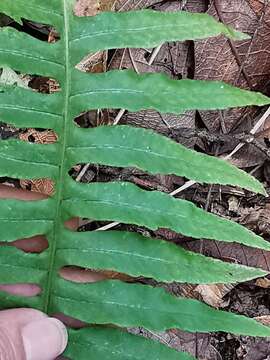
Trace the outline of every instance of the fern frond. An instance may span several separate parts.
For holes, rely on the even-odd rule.
[[[165,227],[195,238],[206,238],[239,243],[263,249],[270,250],[268,242],[239,225],[206,212],[187,201],[174,199],[166,194],[144,191],[130,183],[90,184],[78,184],[69,177],[68,172],[73,165],[83,162],[92,162],[120,167],[131,166],[151,173],[174,174],[203,182],[236,185],[256,192],[265,193],[262,185],[252,177],[223,161],[196,153],[150,131],[125,127],[105,127],[89,130],[77,128],[72,120],[83,111],[100,108],[124,108],[128,110],[154,109],[164,112],[179,112],[189,109],[222,109],[239,106],[270,104],[270,99],[259,93],[241,90],[222,83],[185,80],[173,81],[162,75],[138,75],[129,71],[116,71],[95,75],[81,73],[74,67],[88,52],[119,47],[150,47],[168,40],[198,39],[221,34],[240,40],[247,37],[206,15],[184,13],[161,13],[145,11],[118,14],[106,13],[93,18],[76,18],[72,12],[73,0],[28,1],[26,6],[23,0],[1,0],[0,11],[19,21],[23,18],[54,25],[60,33],[61,39],[57,44],[46,44],[14,30],[0,30],[0,65],[10,67],[17,71],[56,78],[61,86],[61,92],[48,96],[12,86],[1,86],[0,91],[0,119],[20,127],[50,128],[58,133],[58,142],[49,146],[10,141],[0,143],[0,175],[16,178],[33,178],[48,177],[55,181],[55,193],[50,199],[39,201],[0,200],[0,240],[8,243],[19,238],[29,238],[35,235],[46,235],[50,248],[41,254],[28,254],[10,247],[1,247],[0,260],[0,282],[7,284],[22,282],[38,284],[43,291],[38,296],[24,297],[0,292],[0,307],[30,306],[52,313],[61,312],[93,324],[115,324],[123,327],[140,326],[159,331],[173,327],[191,331],[226,331],[238,334],[258,336],[270,336],[270,329],[254,320],[213,309],[197,301],[175,297],[160,289],[138,284],[127,284],[120,281],[106,281],[94,284],[77,284],[62,279],[59,274],[60,267],[71,265],[122,272],[134,277],[145,276],[164,282],[179,281],[195,283],[233,282],[242,281],[265,275],[263,270],[228,264],[183,250],[175,245],[125,232],[91,233],[80,234],[65,229],[64,222],[72,216],[90,217],[99,220],[114,220],[146,226],[151,229]],[[125,359],[128,352],[131,359],[143,359],[144,350],[150,359],[165,358],[192,359],[188,356],[161,346],[116,330],[92,328],[70,333],[70,342],[67,354],[74,359],[99,358]]]

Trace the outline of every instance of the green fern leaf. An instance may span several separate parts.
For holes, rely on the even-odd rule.
[[[36,127],[53,129],[60,132],[62,126],[63,118],[61,106],[63,102],[62,94],[55,94],[48,96],[44,94],[35,93],[21,88],[2,86],[0,86],[0,94],[1,98],[0,109],[0,117],[6,121],[18,127]],[[5,62],[1,60],[3,66]],[[17,69],[22,67],[17,65]]]
[[[98,231],[89,233],[74,233],[70,231],[64,231],[63,235],[59,242],[57,264],[59,267],[76,263],[79,267],[86,268],[91,266],[97,269],[113,270],[121,273],[125,273],[134,277],[139,277],[143,274],[145,277],[152,278],[162,282],[174,282],[172,281],[195,283],[230,283],[250,278],[266,275],[262,270],[226,263],[187,251],[175,245],[162,241],[147,238],[135,233],[112,231],[104,233]]]
[[[53,298],[54,307],[58,312],[61,309],[77,318],[91,323],[108,324],[108,318],[115,324],[123,327],[132,326],[142,326],[150,330],[159,331],[175,328],[179,328],[187,331],[196,332],[222,331],[231,332],[232,327],[235,334],[249,335],[252,334],[259,337],[266,336],[270,336],[270,328],[260,324],[254,320],[235,314],[222,311],[216,310],[196,300],[177,298],[170,295],[163,289],[155,288],[134,284],[124,284],[118,281],[106,281],[93,284],[77,284],[58,279]]]
[[[145,226],[153,230],[160,228],[168,228],[185,235],[197,238],[205,238],[225,241],[226,242],[236,242],[270,251],[270,244],[252,232],[234,222],[226,220],[197,208],[193,203],[183,200],[175,199],[168,195],[157,191],[151,192],[145,191],[130,183],[107,183],[79,184],[70,181],[66,194],[69,198],[64,201],[63,205],[63,209],[66,219],[77,215],[83,217],[94,218],[98,220],[116,220],[125,223],[132,223]]]
[[[20,23],[22,22],[22,18],[29,19],[39,22],[48,24],[52,24],[62,29],[63,24],[64,8],[70,7],[70,10],[74,1],[72,0],[65,0],[65,2],[57,0],[47,0],[45,4],[37,0],[29,0],[26,8],[24,0],[17,0],[13,3],[9,0],[1,0],[1,12],[6,14],[13,18]]]
[[[71,105],[73,110],[73,114],[84,111],[89,107],[89,104],[95,104],[95,108],[104,108],[106,104],[113,108],[124,108],[133,111],[144,109],[155,109],[161,112],[179,113],[185,110],[198,109],[203,110],[210,109],[224,109],[230,107],[253,105],[261,106],[269,104],[269,98],[259,93],[239,89],[224,83],[215,81],[183,80],[171,80],[166,75],[160,74],[149,74],[139,75],[132,71],[112,71],[100,74],[92,74],[80,72],[75,69],[72,75],[72,80]]]
[[[47,44],[11,29],[0,31],[0,64],[18,71],[57,78],[63,91],[50,95],[40,94],[14,86],[1,86],[0,91],[0,120],[22,127],[50,128],[57,132],[60,140],[54,145],[36,145],[13,140],[0,142],[0,176],[30,179],[44,177],[50,177],[56,184],[55,193],[50,199],[38,201],[1,200],[0,215],[0,240],[6,242],[41,234],[49,239],[49,249],[41,254],[28,254],[8,246],[2,247],[0,255],[0,282],[5,284],[32,283],[41,286],[41,294],[30,297],[16,296],[0,291],[0,307],[29,306],[51,313],[60,312],[94,324],[115,324],[123,327],[140,326],[159,331],[174,327],[192,331],[226,331],[238,334],[258,336],[270,336],[270,329],[254,320],[213,309],[196,301],[172,296],[161,289],[115,281],[106,281],[94,284],[77,284],[62,279],[59,275],[59,268],[72,265],[95,269],[115,270],[135,277],[142,276],[165,282],[175,281],[196,283],[233,282],[242,281],[265,275],[265,271],[226,263],[186,251],[172,244],[125,232],[91,233],[77,233],[66,230],[63,222],[73,216],[90,217],[99,220],[114,220],[146,226],[151,229],[165,227],[195,238],[205,238],[238,243],[263,249],[270,250],[269,243],[237,224],[210,214],[183,200],[177,200],[158,192],[147,192],[129,183],[93,184],[78,184],[69,177],[68,172],[73,165],[84,162],[92,162],[121,167],[132,166],[152,173],[175,174],[202,182],[236,185],[256,192],[265,193],[262,185],[252,177],[223,161],[196,153],[150,131],[125,127],[105,127],[89,130],[76,128],[73,118],[85,110],[107,107],[133,110],[150,109],[178,113],[187,109],[221,109],[238,106],[270,104],[270,99],[261,94],[241,90],[219,82],[173,81],[162,75],[138,75],[129,71],[115,71],[97,75],[80,73],[75,66],[88,52],[125,46],[146,47],[157,45],[168,40],[198,39],[223,34],[235,39],[247,37],[208,16],[183,12],[165,14],[147,11],[118,14],[105,13],[93,18],[76,18],[72,13],[73,0],[49,0],[45,2],[29,0],[26,7],[23,1],[1,0],[0,11],[19,21],[23,18],[54,25],[61,33],[61,40],[55,44]],[[128,353],[131,359],[142,359],[146,351],[149,359],[168,358],[190,359],[189,355],[174,352],[161,346],[116,330],[92,328],[70,333],[70,343],[67,353],[72,359],[103,358],[124,359]]]
[[[18,61],[20,61],[19,70],[21,71],[28,72],[30,68],[32,72],[53,77],[59,78],[59,74],[64,71],[64,67],[60,60],[62,52],[62,47],[59,43],[51,44],[53,46],[47,46],[50,45],[41,41],[38,46],[36,46],[37,40],[25,34],[17,32],[16,30],[7,28],[0,31],[0,44],[1,63],[4,64],[6,63],[16,69],[18,65]],[[18,42],[20,45],[20,49],[18,52]],[[8,48],[4,45],[8,43],[9,44]]]
[[[212,36],[223,34],[233,39],[246,39],[248,36],[220,23],[204,14],[193,14],[185,12],[179,12],[163,13],[147,10],[130,13],[126,12],[116,14],[110,13],[103,13],[95,17],[90,20],[86,18],[81,19],[73,18],[71,22],[71,39],[72,63],[76,64],[81,58],[89,53],[89,49],[96,51],[105,49],[131,47],[142,47],[147,48],[156,46],[166,41],[200,39]]]
[[[116,360],[126,360],[127,358],[133,360],[144,360],[147,353],[153,359],[187,360],[195,360],[192,356],[184,353],[180,353],[156,342],[149,341],[137,336],[131,335],[116,329],[110,329],[90,328],[77,331],[70,331],[69,336],[70,340],[66,355],[73,359],[75,359],[80,353],[80,359],[85,360],[89,360],[89,355],[90,353],[93,359]]]
[[[241,179],[241,186],[254,191],[265,194],[262,184],[245,172],[237,169],[226,162],[194,151],[177,144],[169,139],[144,129],[125,126],[119,126],[115,127],[99,127],[90,130],[75,128],[72,132],[72,143],[74,144],[67,149],[69,161],[68,165],[69,169],[75,162],[88,163],[96,163],[113,166],[122,167],[135,167],[150,173],[163,174],[173,174],[186,177],[199,182],[235,185],[239,185],[239,179]]]

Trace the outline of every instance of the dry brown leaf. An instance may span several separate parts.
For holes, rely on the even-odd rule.
[[[128,125],[151,129],[162,134],[166,135],[170,134],[170,130],[172,131],[182,126],[186,128],[195,128],[195,116],[194,112],[187,112],[182,115],[166,114],[160,114],[159,112],[152,110],[147,110],[149,111],[131,112],[127,113],[123,116],[122,123],[128,124]],[[184,145],[192,147],[195,142],[195,138],[188,139],[182,138],[177,139]]]
[[[221,80],[243,88],[250,88],[264,92],[269,91],[270,59],[269,55],[270,45],[270,32],[269,28],[270,14],[270,5],[261,6],[261,1],[231,0],[218,0],[219,12],[224,22],[239,30],[249,34],[252,36],[251,40],[240,41],[233,44],[238,55],[241,64],[240,66],[230,45],[229,40],[224,37],[212,38],[195,43],[195,54],[196,62],[195,75],[196,79]],[[244,116],[250,115],[252,118],[254,114],[254,109],[251,108],[247,109],[238,109],[225,111],[224,115],[226,122],[226,128],[229,132]],[[210,130],[217,131],[220,129],[220,112],[206,112],[201,114],[203,121]],[[215,5],[218,1],[214,1],[209,9],[209,14],[219,18]],[[243,75],[242,66],[247,76]]]
[[[41,193],[49,196],[53,195],[54,191],[54,187],[53,182],[49,179],[44,178],[46,179],[40,178],[42,179],[28,180],[20,180],[20,184],[22,188],[23,189],[28,190],[32,190],[30,191]]]
[[[270,358],[269,356],[270,352],[270,341],[266,339],[256,338],[248,338],[241,342],[241,347],[242,351],[237,358],[237,360],[243,360],[241,359],[248,360],[269,360]],[[238,350],[237,353],[239,352]]]
[[[77,0],[75,7],[75,14],[78,16],[94,16],[103,11],[107,10],[111,10],[113,5],[115,2],[115,0]]]
[[[165,332],[156,332],[147,330],[143,328],[131,328],[133,329],[128,329],[130,333],[148,338],[162,343],[179,351],[185,351],[201,360],[222,360],[216,349],[210,344],[211,338],[210,334],[192,333],[185,332],[173,329]]]
[[[29,128],[27,131],[19,135],[20,140],[34,142],[40,144],[51,144],[56,142],[57,140],[57,136],[55,132],[51,130],[41,131],[39,131],[35,129]]]
[[[214,241],[204,240],[204,254],[208,256],[216,258],[233,263],[236,263],[254,267],[259,267],[267,271],[270,271],[270,253],[266,251],[261,250],[247,247],[240,244],[233,243],[229,243],[231,244]],[[200,242],[197,240],[190,240],[186,245],[187,249],[193,251],[200,252]]]
[[[270,280],[266,278],[259,278],[261,279],[257,279],[255,283],[258,286],[266,289],[270,288]]]
[[[150,7],[158,1],[154,0],[117,0],[115,4],[115,10],[118,11],[129,11],[131,10],[145,8]]]
[[[194,290],[194,292],[198,293],[201,297],[204,302],[216,308],[224,307],[228,305],[228,301],[224,301],[224,296],[228,294],[234,287],[236,285],[228,284],[212,284],[210,285],[198,285]]]
[[[269,235],[270,233],[270,204],[267,204],[263,207],[256,206],[253,208],[245,208],[241,210],[241,216],[239,220],[241,224],[246,226],[250,229],[264,235]]]
[[[248,168],[259,166],[263,165],[264,162],[267,158],[267,156],[253,145],[246,145],[236,153],[230,160],[231,164],[243,169]],[[231,146],[230,150],[231,152],[232,148]]]

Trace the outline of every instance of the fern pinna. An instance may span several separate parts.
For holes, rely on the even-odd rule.
[[[114,280],[108,280],[90,284],[80,284],[65,280],[59,276],[59,268],[71,265],[99,270],[103,269],[127,274],[133,277],[142,276],[162,282],[217,283],[239,282],[265,275],[263,270],[227,263],[189,252],[174,244],[123,231],[93,232],[73,232],[65,228],[64,222],[71,217],[84,217],[99,220],[111,220],[144,226],[150,229],[168,228],[187,236],[239,243],[270,251],[270,244],[244,227],[206,212],[187,201],[175,199],[165,193],[145,191],[128,182],[79,184],[68,176],[69,168],[78,163],[92,163],[122,167],[135,167],[154,174],[174,174],[205,183],[237,185],[252,191],[264,194],[263,186],[249,175],[221,160],[197,153],[150,131],[124,126],[83,129],[77,127],[72,120],[81,113],[90,109],[111,108],[122,108],[130,110],[155,109],[161,112],[179,113],[188,109],[221,109],[240,106],[269,104],[270,100],[264,95],[235,88],[223,83],[186,80],[174,81],[161,74],[139,75],[131,71],[113,71],[102,74],[82,73],[74,67],[88,53],[100,50],[128,47],[152,47],[169,40],[198,39],[222,34],[236,40],[246,36],[204,14],[192,14],[184,12],[166,13],[143,11],[124,13],[104,13],[92,18],[78,18],[73,15],[74,0],[1,0],[0,11],[21,23],[21,18],[52,25],[60,32],[61,40],[54,44],[45,43],[14,29],[1,29],[0,34],[0,65],[10,67],[19,72],[41,75],[57,79],[61,85],[61,92],[49,95],[14,86],[1,86],[0,91],[0,116],[2,121],[21,127],[53,129],[60,139],[55,144],[41,145],[9,140],[0,142],[0,176],[28,179],[50,177],[55,183],[55,193],[51,198],[39,201],[0,200],[0,240],[8,243],[20,238],[29,238],[38,234],[46,235],[50,248],[41,254],[28,254],[8,245],[0,248],[0,280],[2,284],[29,283],[38,284],[42,289],[41,295],[30,297],[17,296],[0,292],[0,307],[29,306],[51,313],[61,312],[99,327],[91,326],[82,330],[70,330],[70,340],[66,355],[72,359],[153,359],[192,359],[190,355],[177,352],[160,344],[129,334],[124,328],[141,326],[154,331],[176,328],[198,332],[222,331],[255,336],[270,336],[270,329],[252,319],[213,309],[195,300],[174,297],[160,288]]]

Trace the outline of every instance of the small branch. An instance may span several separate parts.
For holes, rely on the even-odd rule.
[[[118,113],[113,123],[113,125],[117,125],[125,113],[126,111],[125,109],[121,109]]]
[[[89,169],[90,165],[91,164],[86,164],[80,171],[76,178],[76,181],[79,182],[80,182],[87,171]]]
[[[153,51],[149,60],[148,65],[150,65],[151,66],[156,58],[161,49],[161,48],[163,44],[154,49],[154,51]]]

